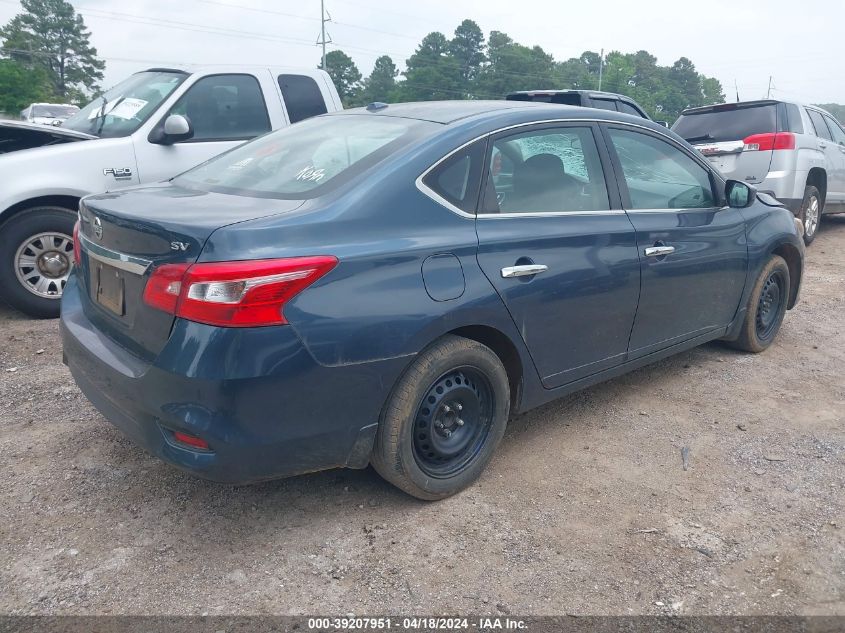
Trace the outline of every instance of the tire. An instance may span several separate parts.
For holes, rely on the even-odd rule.
[[[799,218],[804,226],[804,239],[805,245],[809,246],[813,241],[817,234],[823,211],[823,201],[819,189],[809,184],[805,189],[804,197],[799,212]]]
[[[735,348],[754,353],[762,352],[769,347],[776,337],[782,323],[790,295],[791,283],[788,266],[782,257],[773,255],[761,271],[750,295],[745,317],[739,338],[730,343]]]
[[[506,428],[510,411],[510,388],[506,371],[496,354],[478,342],[455,336],[446,336],[423,351],[413,362],[396,384],[382,414],[371,459],[372,465],[383,478],[414,497],[424,500],[437,500],[453,495],[473,483],[488,464]]]
[[[71,211],[62,207],[44,206],[20,212],[0,227],[0,291],[3,299],[15,308],[30,316],[40,318],[56,318],[59,314],[61,294],[73,263],[73,245],[72,236],[76,215]],[[26,266],[25,262],[34,262],[32,266]]]

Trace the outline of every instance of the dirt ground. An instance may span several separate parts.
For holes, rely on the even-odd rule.
[[[373,471],[334,471],[243,488],[207,483],[181,473],[130,444],[87,404],[62,363],[56,321],[32,321],[3,307],[0,314],[0,614],[520,614],[845,614],[845,218],[827,219],[810,250],[800,305],[788,314],[776,345],[762,355],[746,355],[712,343],[572,396],[513,420],[492,464],[476,485],[452,499],[432,504],[415,501],[382,481]],[[682,447],[689,448],[689,470],[682,469]]]

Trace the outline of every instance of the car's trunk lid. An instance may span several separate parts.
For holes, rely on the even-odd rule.
[[[82,260],[78,278],[89,301],[86,307],[89,316],[100,330],[140,356],[149,359],[158,354],[168,339],[174,320],[172,315],[149,306],[142,299],[150,273],[163,264],[195,263],[209,236],[221,226],[293,210],[302,205],[302,201],[259,199],[195,191],[163,184],[159,186],[125,190],[86,198],[80,206],[80,241],[82,245]]]
[[[5,154],[17,151],[70,142],[96,139],[98,137],[92,135],[47,125],[13,121],[0,121],[0,154]]]

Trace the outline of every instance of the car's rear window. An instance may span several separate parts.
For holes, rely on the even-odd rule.
[[[175,179],[176,184],[190,188],[246,196],[291,199],[309,199],[324,195],[410,143],[438,128],[440,124],[404,118],[358,115],[336,115],[313,118],[256,139],[207,162]]]
[[[690,143],[719,142],[741,140],[751,135],[777,132],[777,104],[765,104],[754,106],[721,108],[711,111],[682,115],[671,129]]]

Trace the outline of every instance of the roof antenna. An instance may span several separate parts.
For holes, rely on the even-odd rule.
[[[736,98],[736,100],[737,104],[740,100],[738,88],[738,84],[736,78],[735,80]]]

